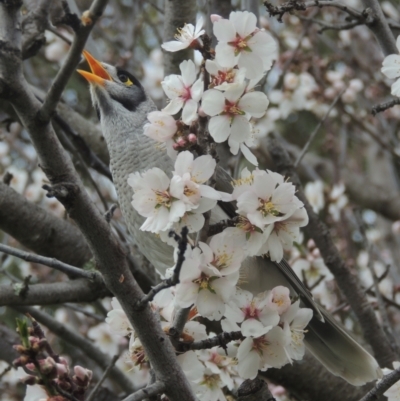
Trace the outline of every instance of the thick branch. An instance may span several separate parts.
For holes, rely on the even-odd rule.
[[[270,140],[269,150],[276,165],[277,171],[289,178],[296,185],[298,198],[303,202],[307,211],[309,218],[309,223],[305,230],[308,235],[313,238],[327,266],[333,274],[340,288],[345,295],[358,318],[366,339],[373,349],[376,358],[381,366],[391,366],[391,362],[396,361],[396,356],[376,317],[375,313],[357,279],[352,273],[341,257],[339,252],[335,245],[327,227],[318,217],[314,212],[303,192],[301,186],[299,179],[294,169],[291,161],[286,151],[279,143],[276,139]]]
[[[368,24],[368,26],[374,34],[385,56],[392,54],[397,54],[398,52],[396,45],[395,39],[391,31],[388,23],[383,13],[380,5],[378,0],[362,0],[364,7],[368,8],[372,11],[374,19],[374,23]]]
[[[165,2],[164,27],[164,36],[163,34],[164,41],[168,41],[173,40],[178,28],[182,28],[186,23],[195,23],[195,18],[197,5],[195,0],[188,0],[183,2],[179,0],[170,0]],[[179,74],[179,64],[184,60],[191,58],[193,51],[189,49],[176,52],[169,52],[163,51],[164,57],[164,75],[175,74]]]
[[[240,386],[238,390],[238,397],[239,395],[238,401],[273,401],[274,398],[269,390],[266,382],[257,378],[253,380],[248,379],[244,381]]]
[[[39,254],[50,257],[55,257],[65,263],[81,267],[92,258],[92,254],[83,236],[77,227],[49,213],[42,208],[28,201],[21,195],[0,181],[0,229],[6,232],[20,242],[21,244]]]
[[[85,279],[78,279],[69,281],[47,284],[34,284],[28,286],[28,290],[22,297],[12,286],[0,285],[0,306],[27,305],[43,305],[62,304],[68,302],[76,303],[85,302],[92,302],[98,299],[111,295],[110,291],[100,282],[95,282]]]

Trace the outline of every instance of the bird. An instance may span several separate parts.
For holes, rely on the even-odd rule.
[[[144,135],[143,130],[149,113],[158,109],[137,78],[127,71],[97,60],[88,52],[84,50],[83,54],[91,71],[77,70],[89,83],[92,101],[100,120],[102,130],[110,156],[110,167],[122,214],[134,242],[143,254],[162,276],[174,263],[172,247],[162,241],[156,234],[141,231],[140,227],[144,220],[131,205],[133,190],[127,183],[128,177],[131,173],[138,172],[157,167],[166,172],[173,172],[173,161],[167,154],[165,146]],[[303,305],[313,310],[313,317],[308,325],[304,340],[307,348],[331,373],[344,379],[353,385],[359,386],[371,381],[379,379],[382,375],[381,370],[375,358],[371,355],[348,334],[332,316],[314,301],[311,294],[284,259],[279,263],[273,262],[266,257],[252,257],[244,261],[241,273],[245,276],[241,288],[257,294],[281,285],[288,287],[292,295],[300,298]],[[220,167],[217,171],[217,189],[227,193],[231,187],[232,177]],[[213,210],[211,214],[220,219],[233,217],[234,210]]]

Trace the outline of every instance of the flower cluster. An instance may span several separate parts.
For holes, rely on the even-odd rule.
[[[188,149],[198,141],[193,125],[200,116],[210,116],[208,127],[211,136],[217,144],[227,141],[232,153],[236,154],[241,150],[243,154],[252,164],[257,165],[257,160],[248,148],[254,144],[253,127],[250,118],[260,118],[266,113],[269,102],[265,93],[253,90],[257,84],[271,67],[273,61],[277,56],[277,46],[273,38],[266,32],[257,28],[255,15],[248,12],[231,12],[229,20],[213,15],[213,29],[218,41],[215,51],[215,58],[206,60],[205,67],[209,80],[204,83],[204,73],[197,77],[194,63],[190,60],[183,61],[180,65],[181,75],[168,75],[161,84],[165,93],[170,100],[169,104],[161,111],[149,114],[149,123],[145,127],[144,133],[158,141],[166,143],[169,154],[173,156],[173,150],[178,151]],[[189,24],[182,28],[174,41],[163,44],[163,48],[168,51],[177,51],[187,47],[202,48],[201,36],[205,31],[201,29],[203,23],[201,18],[195,26]],[[180,120],[175,122],[171,117],[181,111]],[[203,93],[204,87],[208,89]]]
[[[214,173],[216,162],[212,157],[207,155],[198,157],[195,161],[193,154],[188,151],[179,153],[175,163],[175,170],[171,179],[160,168],[153,168],[143,173],[137,172],[129,176],[128,183],[134,190],[132,205],[146,219],[141,228],[142,230],[157,233],[179,227],[179,225],[185,225],[189,228],[189,232],[194,232],[200,230],[204,223],[203,213],[215,206],[218,199],[228,199],[228,195],[217,191],[210,186],[204,185]]]
[[[52,349],[38,323],[33,320],[33,327],[28,327],[26,321],[17,321],[22,343],[23,344],[13,346],[20,355],[12,364],[16,367],[22,367],[29,375],[24,377],[21,381],[30,386],[40,387],[38,392],[45,396],[41,401],[53,400],[56,401],[65,401],[71,397],[76,400],[84,400],[86,392],[92,379],[92,371],[84,368],[78,365],[74,366],[73,373],[71,372],[66,359],[57,355]]]
[[[260,294],[255,294],[239,289],[241,263],[249,256],[268,255],[272,261],[280,261],[300,235],[300,228],[308,223],[308,218],[302,203],[295,195],[295,187],[278,173],[256,169],[251,172],[245,167],[239,179],[234,181],[233,194],[221,193],[208,184],[215,174],[216,160],[202,150],[199,135],[208,136],[203,130],[207,121],[210,137],[217,143],[227,142],[232,154],[237,154],[240,149],[244,157],[254,165],[259,164],[249,149],[254,139],[253,120],[260,118],[266,113],[269,101],[265,94],[254,88],[271,67],[276,55],[276,44],[270,35],[256,27],[256,17],[248,12],[231,12],[229,20],[213,15],[214,33],[218,40],[215,52],[203,47],[201,20],[195,26],[188,24],[180,30],[175,42],[167,42],[162,47],[169,52],[189,47],[201,50],[206,60],[199,75],[194,64],[190,59],[180,64],[181,75],[169,75],[161,83],[170,102],[162,111],[150,112],[143,133],[158,142],[164,143],[168,153],[175,162],[173,172],[165,172],[157,168],[131,174],[127,182],[134,190],[132,205],[145,220],[140,229],[158,234],[162,240],[176,247],[174,256],[176,265],[167,270],[167,279],[180,269],[178,284],[157,294],[151,306],[159,316],[163,329],[168,333],[173,324],[175,310],[185,308],[191,310],[179,341],[187,347],[178,359],[197,396],[202,400],[225,400],[225,390],[233,390],[243,379],[254,378],[259,370],[266,370],[271,367],[277,368],[303,357],[305,328],[313,315],[310,309],[300,308],[299,301],[292,297],[288,288],[279,286]],[[178,233],[185,225],[190,233],[201,232],[205,223],[204,213],[215,208],[217,202],[229,202],[236,201],[238,216],[232,224],[205,241],[189,239],[184,253],[167,234],[171,229]],[[113,300],[113,309],[105,320],[120,336],[129,337],[129,358],[136,367],[147,370],[148,362],[141,343],[118,303]],[[237,339],[226,344],[226,355],[219,348],[203,349],[197,345],[195,351],[190,349],[190,343],[206,340],[215,335],[206,333],[205,320],[221,322],[222,329]],[[227,217],[212,215],[213,222]]]
[[[233,199],[237,201],[238,212],[240,219],[235,228],[228,228],[230,235],[237,237],[239,242],[246,250],[248,256],[269,254],[271,260],[279,262],[283,257],[283,252],[290,250],[294,242],[298,240],[300,233],[299,229],[308,223],[308,217],[302,203],[295,195],[295,188],[293,184],[284,181],[284,177],[277,173],[269,171],[255,170],[251,173],[245,168],[241,174],[241,178],[234,182],[235,189],[232,195]]]

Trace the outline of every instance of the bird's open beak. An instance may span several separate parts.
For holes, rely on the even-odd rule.
[[[90,67],[91,72],[86,71],[78,69],[77,72],[83,76],[88,82],[104,86],[105,80],[111,81],[112,79],[109,74],[99,61],[94,58],[88,51],[84,50],[83,54]]]

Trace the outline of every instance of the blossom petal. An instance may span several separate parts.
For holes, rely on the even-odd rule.
[[[215,142],[219,143],[223,142],[229,137],[230,133],[230,124],[229,117],[225,116],[215,116],[210,119],[209,124],[209,130],[211,135],[215,141]]]

